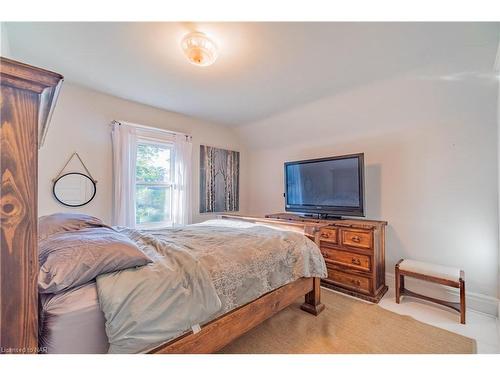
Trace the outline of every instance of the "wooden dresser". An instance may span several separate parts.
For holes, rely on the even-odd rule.
[[[324,257],[328,270],[328,277],[322,280],[322,285],[329,288],[370,301],[378,303],[388,288],[385,283],[385,228],[387,224],[385,221],[378,221],[358,219],[334,220],[325,220],[306,218],[291,214],[278,214],[266,215],[267,219],[276,220],[280,222],[299,223],[314,225],[319,229],[319,235],[316,241]]]
[[[0,319],[0,347],[3,353],[38,353],[38,298],[37,279],[39,270],[38,263],[37,226],[37,196],[38,146],[42,144],[62,79],[61,75],[4,58],[0,58],[1,105],[0,154],[1,185],[0,190]]]

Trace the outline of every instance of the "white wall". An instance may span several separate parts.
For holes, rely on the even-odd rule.
[[[8,37],[7,32],[7,28],[4,22],[0,22],[0,56],[5,57],[10,57],[11,55],[10,46]]]
[[[498,189],[499,199],[499,216],[500,214],[500,84],[498,85],[497,104],[497,145],[498,169],[499,173],[498,174],[498,179],[499,177],[498,183],[499,191]],[[495,62],[494,71],[498,78],[500,78],[500,41],[497,48],[497,52]],[[499,299],[497,311],[500,320],[500,243],[498,249],[499,253],[498,274],[498,290],[497,295]],[[500,333],[500,322],[499,320],[498,328]],[[499,219],[499,226],[500,224],[500,217]]]
[[[367,218],[388,220],[386,254],[388,271],[393,272],[395,262],[404,257],[461,267],[466,273],[468,292],[491,296],[495,313],[498,282],[498,191],[496,101],[496,82],[489,80],[456,80],[426,79],[413,75],[367,85],[296,108],[261,121],[239,128],[240,136],[248,142],[250,163],[249,190],[250,213],[259,215],[283,211],[283,163],[287,161],[360,152],[365,152]]]
[[[199,214],[199,145],[203,144],[240,151],[241,168],[240,209],[245,210],[247,187],[244,171],[248,169],[245,149],[233,130],[197,119],[121,99],[65,82],[62,88],[44,145],[39,154],[39,216],[56,212],[82,212],[102,218],[106,222],[111,222],[112,208],[112,155],[109,123],[114,119],[188,133],[193,136],[193,221],[197,222],[214,216],[209,214]],[[52,196],[52,181],[69,157],[74,151],[79,152],[94,178],[98,180],[96,197],[91,203],[80,208],[68,208],[58,203]],[[78,163],[72,163],[72,169],[77,170]]]

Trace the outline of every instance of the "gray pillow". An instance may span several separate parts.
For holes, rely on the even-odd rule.
[[[128,237],[108,228],[90,228],[73,231],[56,233],[39,242],[39,257],[40,269],[38,279],[39,293],[57,293],[83,284],[92,280],[101,274],[144,265],[152,261]]]
[[[38,236],[39,240],[44,239],[53,234],[68,231],[72,231],[85,228],[102,227],[109,227],[99,219],[95,217],[83,214],[71,213],[58,213],[50,215],[39,217],[38,228]]]

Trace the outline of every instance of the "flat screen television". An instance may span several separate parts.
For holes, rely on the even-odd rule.
[[[285,207],[286,211],[301,213],[317,214],[321,217],[334,216],[364,216],[364,153],[290,162],[286,162],[284,166],[285,171]]]

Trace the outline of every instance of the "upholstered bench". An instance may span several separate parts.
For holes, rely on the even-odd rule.
[[[399,305],[401,296],[406,295],[412,297],[418,298],[446,306],[460,312],[460,323],[465,324],[466,305],[465,304],[465,278],[464,271],[457,268],[450,267],[426,263],[409,259],[402,259],[395,265],[395,279],[396,301]],[[450,302],[422,295],[411,291],[405,288],[404,279],[407,276],[423,280],[460,289],[460,303]]]

